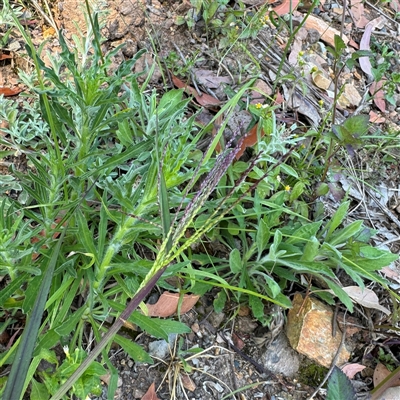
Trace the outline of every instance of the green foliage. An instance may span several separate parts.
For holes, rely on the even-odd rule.
[[[326,400],[355,400],[357,397],[354,388],[351,383],[348,377],[343,373],[341,369],[335,366],[331,375],[328,381],[327,389],[328,388]]]

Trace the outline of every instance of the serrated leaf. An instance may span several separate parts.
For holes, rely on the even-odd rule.
[[[327,389],[327,395],[326,400],[356,400],[356,395],[355,391],[350,381],[344,373],[339,368],[335,366],[331,375],[328,381]]]
[[[343,125],[346,129],[351,135],[361,135],[366,133],[368,129],[369,123],[369,116],[364,114],[360,114],[358,115],[352,116],[346,119]]]

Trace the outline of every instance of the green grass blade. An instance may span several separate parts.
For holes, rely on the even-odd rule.
[[[45,307],[51,284],[54,270],[56,265],[63,239],[65,234],[65,229],[62,234],[55,247],[45,272],[43,276],[43,280],[36,298],[34,306],[30,315],[19,345],[17,351],[5,389],[3,396],[4,399],[15,400],[19,400],[22,396],[26,377],[34,350],[40,325]]]

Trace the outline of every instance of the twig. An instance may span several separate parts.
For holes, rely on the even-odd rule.
[[[328,372],[323,380],[317,388],[313,393],[308,399],[308,400],[312,400],[318,393],[319,391],[324,385],[329,378],[332,373],[337,361],[338,361],[341,352],[345,342],[346,331],[345,330],[345,319],[347,311],[347,309],[343,318],[344,329],[343,329],[341,341],[335,356],[332,361],[331,366]]]
[[[367,4],[376,11],[380,14],[394,23],[398,25],[400,25],[399,22],[393,19],[386,14],[378,8],[368,1],[365,1],[366,5]]]

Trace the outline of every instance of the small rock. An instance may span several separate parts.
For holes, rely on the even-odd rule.
[[[265,369],[274,373],[275,374],[282,374],[288,377],[293,377],[298,371],[300,364],[299,355],[292,349],[284,332],[281,332],[270,345],[266,348],[265,352],[261,355],[260,360]]]
[[[288,312],[287,335],[290,343],[293,348],[300,353],[305,355],[316,362],[325,367],[329,368],[337,352],[341,342],[342,333],[338,330],[335,337],[332,336],[332,324],[333,312],[330,307],[311,297],[304,300],[301,294],[296,294],[293,303],[293,308]],[[348,350],[343,346],[337,361],[336,365],[341,365],[348,361],[350,354]]]

